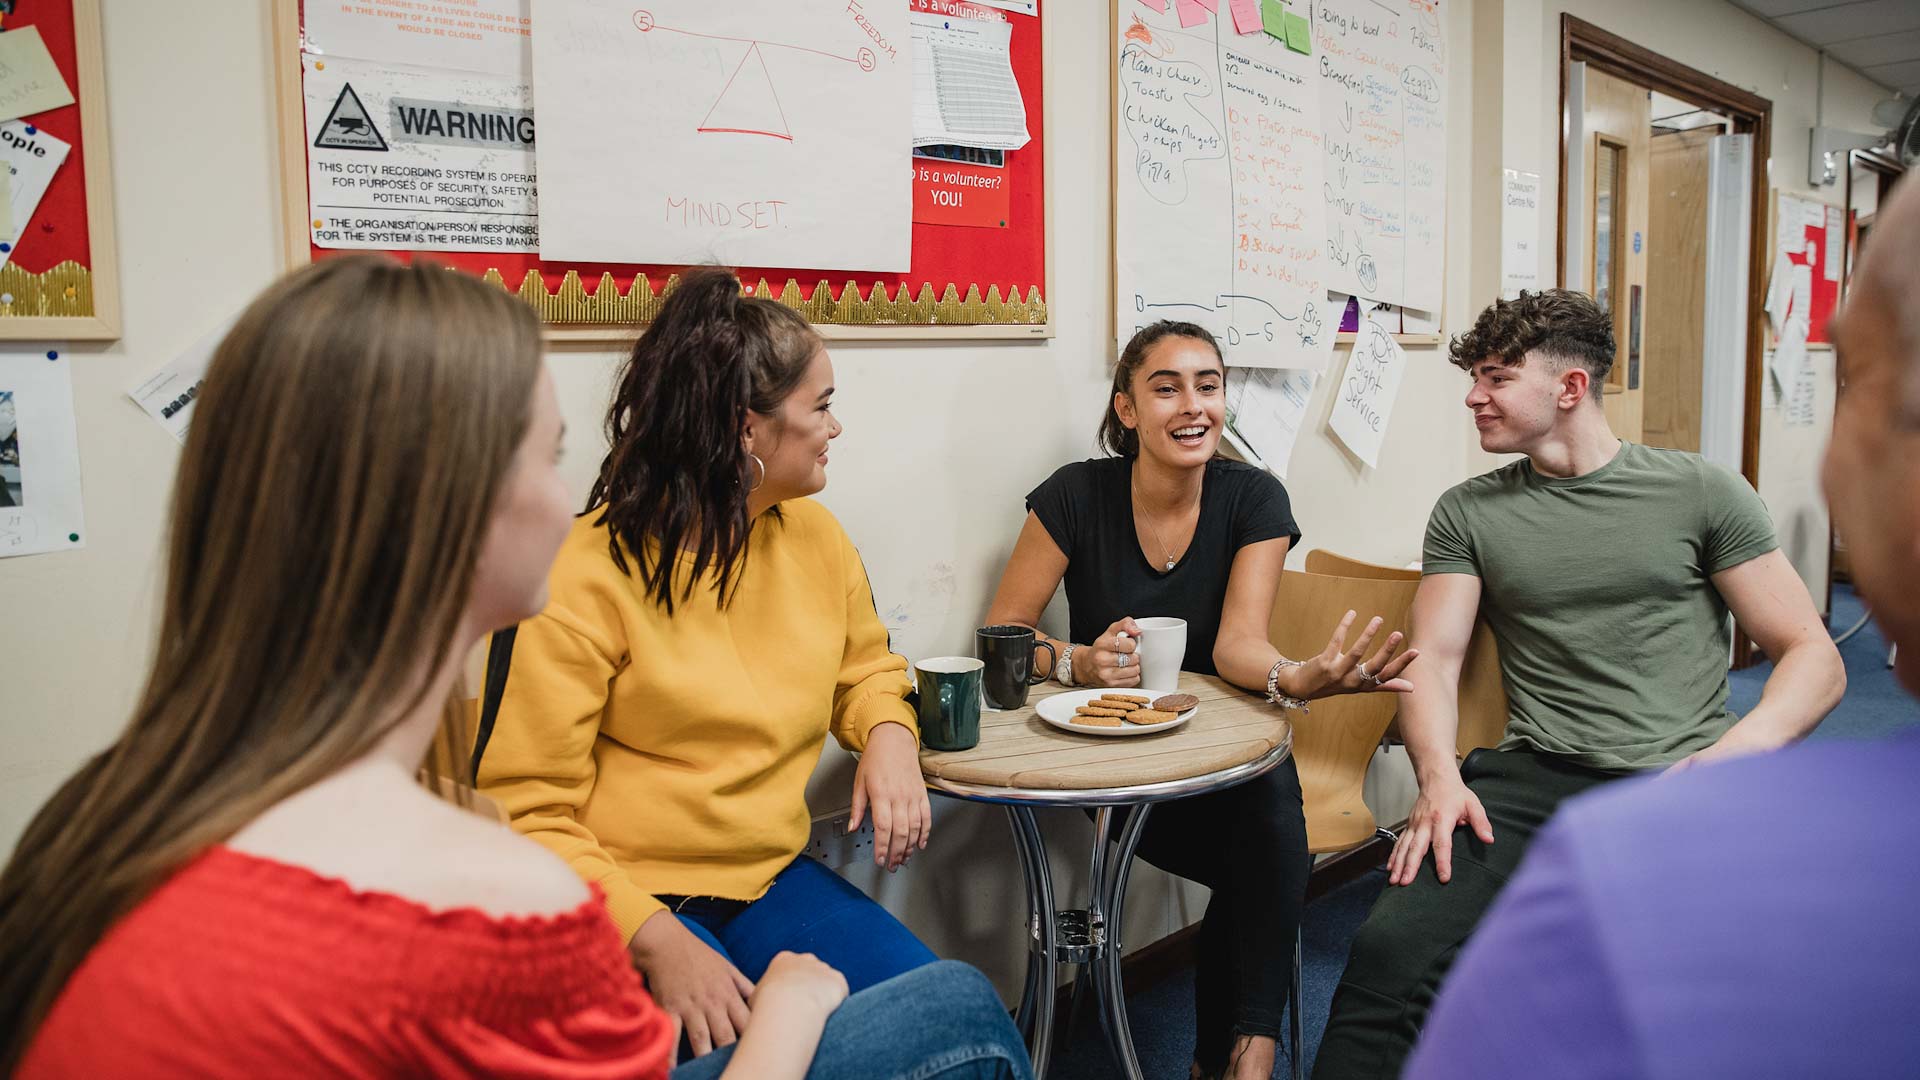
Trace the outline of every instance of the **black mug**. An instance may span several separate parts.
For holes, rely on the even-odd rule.
[[[985,664],[982,674],[983,695],[988,708],[1002,711],[1018,709],[1026,705],[1029,686],[1043,682],[1045,677],[1033,672],[1032,656],[1035,645],[1046,650],[1052,659],[1056,653],[1050,643],[1038,641],[1032,628],[1016,625],[996,625],[979,628],[976,633],[976,654]]]

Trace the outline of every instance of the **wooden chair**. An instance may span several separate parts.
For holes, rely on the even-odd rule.
[[[1501,676],[1497,644],[1484,618],[1477,620],[1462,665],[1458,695],[1457,757],[1462,760],[1474,749],[1495,747],[1503,739],[1508,715],[1508,701]],[[1306,554],[1305,565],[1309,573],[1418,582],[1420,571],[1366,562],[1319,549]]]
[[[1362,786],[1375,749],[1398,707],[1389,694],[1342,695],[1312,702],[1308,714],[1293,713],[1293,756],[1300,778],[1310,852],[1316,855],[1350,850],[1388,832],[1381,830],[1362,798]],[[1382,634],[1405,628],[1418,580],[1346,577],[1285,570],[1276,598],[1268,637],[1282,655],[1297,658],[1314,656],[1325,647],[1329,633],[1348,609],[1357,611],[1362,619],[1378,615],[1384,619]],[[1302,948],[1297,934],[1294,960],[1291,1022],[1293,1075],[1300,1077],[1301,1018],[1300,1013]]]

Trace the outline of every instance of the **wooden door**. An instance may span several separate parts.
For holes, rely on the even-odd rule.
[[[1585,78],[1582,136],[1587,140],[1581,226],[1587,230],[1587,277],[1592,294],[1613,315],[1616,343],[1616,364],[1607,382],[1603,402],[1614,432],[1623,439],[1642,441],[1643,347],[1647,276],[1646,234],[1648,229],[1651,114],[1648,90],[1588,67]]]
[[[1718,125],[1657,135],[1651,138],[1649,214],[1646,244],[1648,282],[1643,333],[1642,434],[1645,445],[1700,452],[1704,350],[1708,180],[1712,141],[1719,133]]]

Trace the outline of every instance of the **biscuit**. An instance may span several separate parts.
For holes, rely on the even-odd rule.
[[[1164,696],[1152,702],[1152,708],[1156,710],[1177,713],[1196,707],[1200,701],[1194,695],[1181,693],[1177,693]]]
[[[1146,702],[1120,698],[1112,696],[1107,696],[1088,701],[1086,704],[1093,707],[1117,709],[1124,712],[1147,706]]]
[[[1125,694],[1105,694],[1104,698],[1126,702],[1138,705],[1145,705],[1149,703],[1151,699],[1145,696]]]
[[[1074,716],[1071,722],[1076,725],[1081,726],[1107,727],[1114,728],[1121,727],[1126,722],[1120,717],[1079,714]]]
[[[1138,725],[1150,725],[1164,723],[1176,719],[1178,714],[1173,712],[1142,709],[1130,713],[1125,719],[1127,723]]]
[[[1089,716],[1087,715],[1117,718],[1125,717],[1130,710],[1103,707],[1098,705],[1084,705],[1076,708],[1076,715]]]

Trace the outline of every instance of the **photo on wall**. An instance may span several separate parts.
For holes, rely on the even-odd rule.
[[[0,390],[0,509],[23,506],[23,478],[19,448],[17,417],[13,390]]]

